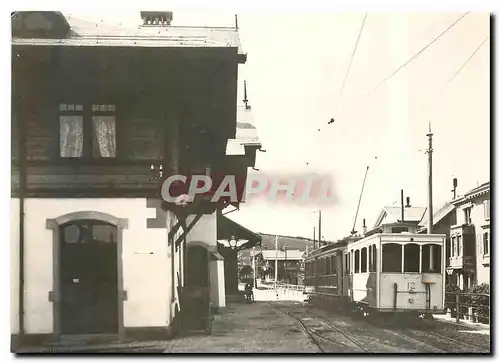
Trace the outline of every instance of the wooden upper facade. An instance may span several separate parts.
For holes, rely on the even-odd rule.
[[[255,148],[250,148],[248,156],[226,157],[226,144],[236,136],[237,86],[238,65],[246,59],[242,56],[236,29],[179,28],[172,32],[185,42],[174,42],[172,35],[151,35],[151,25],[132,34],[124,31],[107,35],[74,31],[61,13],[55,12],[22,12],[13,14],[12,71],[12,194],[36,197],[113,197],[158,196],[160,192],[160,179],[175,173],[204,173],[208,165],[213,170],[245,169],[254,164]],[[205,46],[200,41],[202,33],[206,33]],[[225,39],[226,43],[217,43],[214,39]],[[165,31],[164,27],[158,27],[155,32]]]

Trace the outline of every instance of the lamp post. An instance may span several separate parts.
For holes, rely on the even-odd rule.
[[[236,279],[234,288],[237,292],[238,290],[238,271],[237,252],[237,239],[235,236],[231,236],[230,240],[229,241],[229,245],[231,249],[234,253],[234,263],[235,281]]]

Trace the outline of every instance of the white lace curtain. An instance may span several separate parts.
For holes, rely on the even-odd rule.
[[[93,153],[95,157],[116,157],[116,137],[115,116],[93,116],[93,126],[94,142]]]
[[[83,117],[76,115],[69,115],[65,116],[60,116],[60,157],[81,157],[83,150]]]
[[[81,157],[83,153],[83,117],[76,115],[60,116],[60,157]],[[114,116],[93,116],[93,157],[116,157],[116,125]]]

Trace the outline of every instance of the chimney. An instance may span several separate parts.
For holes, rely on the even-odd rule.
[[[410,197],[406,197],[406,206],[404,207],[409,207],[407,208],[411,207],[410,202]]]
[[[363,231],[363,235],[366,234],[367,230],[366,223],[365,219],[363,219],[363,227],[362,225]]]
[[[147,11],[141,11],[140,13],[143,21],[143,25],[148,26],[170,26],[171,22],[173,18],[173,13],[170,11],[163,12]]]
[[[452,188],[453,195],[453,199],[456,199],[456,191],[458,183],[457,178],[454,178],[453,181],[453,190]]]

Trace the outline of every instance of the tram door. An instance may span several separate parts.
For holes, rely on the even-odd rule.
[[[335,255],[335,257],[337,270],[335,272],[337,276],[337,294],[340,296],[344,295],[343,294],[343,272],[342,261],[343,257],[342,253],[339,253]]]
[[[342,256],[341,260],[341,269],[342,273],[340,274],[342,277],[341,287],[342,289],[342,295],[344,296],[348,296],[349,280],[348,272],[349,270],[348,255],[349,254],[345,253],[340,255]]]

